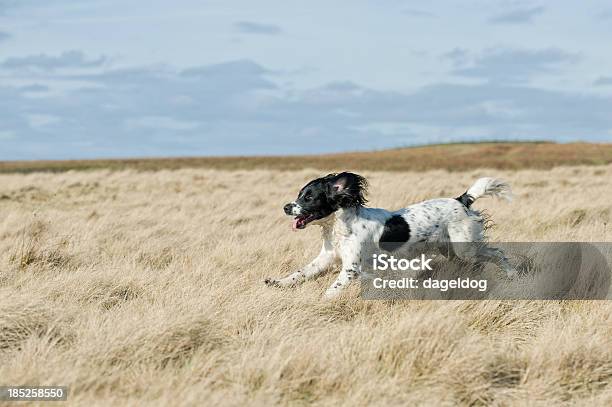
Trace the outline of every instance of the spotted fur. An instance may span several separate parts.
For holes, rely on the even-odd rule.
[[[471,208],[474,201],[485,196],[511,198],[510,186],[501,180],[490,178],[480,178],[459,198],[441,198],[424,201],[396,211],[365,207],[365,198],[367,183],[364,177],[347,172],[328,176],[311,181],[301,190],[297,200],[284,206],[288,215],[295,216],[298,230],[312,223],[321,226],[323,243],[319,254],[310,264],[282,279],[265,279],[266,284],[283,287],[295,285],[322,273],[338,261],[342,264],[339,275],[326,292],[326,297],[334,297],[360,275],[362,258],[366,245],[377,241],[382,250],[403,249],[412,245],[425,242],[444,242],[449,243],[482,242],[482,245],[452,245],[454,254],[460,259],[495,263],[511,277],[515,272],[502,252],[485,244],[484,227],[485,219],[481,213]],[[478,246],[477,253],[472,249]]]

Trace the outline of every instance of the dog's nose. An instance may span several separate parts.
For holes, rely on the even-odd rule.
[[[287,204],[283,207],[284,211],[287,215],[291,215],[292,214],[293,204],[291,203]]]

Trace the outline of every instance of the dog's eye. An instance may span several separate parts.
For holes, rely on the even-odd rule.
[[[309,193],[304,196],[304,200],[308,202],[312,200],[312,195]]]

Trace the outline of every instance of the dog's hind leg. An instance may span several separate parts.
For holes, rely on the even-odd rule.
[[[476,259],[480,262],[489,262],[495,264],[499,267],[506,273],[509,278],[513,278],[517,273],[516,269],[512,267],[504,253],[501,249],[490,247],[483,244],[479,246]]]
[[[448,228],[448,235],[452,245],[452,250],[456,256],[468,263],[492,263],[500,267],[511,279],[518,272],[511,266],[503,251],[497,248],[489,247],[484,241],[484,236],[483,223],[480,218],[474,218],[470,217],[457,222],[449,223]]]

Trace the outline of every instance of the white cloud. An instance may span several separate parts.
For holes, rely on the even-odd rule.
[[[9,140],[14,139],[16,138],[16,134],[14,131],[6,130],[0,130],[0,140]]]
[[[282,33],[282,29],[278,25],[262,23],[250,21],[241,21],[234,24],[235,29],[241,33],[249,34],[268,35],[278,35]]]
[[[412,8],[408,8],[403,10],[402,9],[402,13],[408,15],[412,17],[423,18],[432,18],[436,17],[434,13],[425,10]]]
[[[593,84],[596,86],[612,86],[612,77],[610,76],[602,76],[595,80]]]
[[[517,8],[505,11],[490,18],[489,21],[495,24],[522,24],[531,23],[535,17],[544,13],[545,8],[540,6],[533,6],[531,7]]]
[[[51,71],[63,68],[90,68],[102,66],[108,59],[103,56],[93,59],[88,59],[82,51],[71,50],[64,52],[57,56],[43,54],[31,55],[20,57],[14,57],[8,58],[1,63],[0,68],[18,70],[31,68],[46,71]]]
[[[38,130],[43,129],[49,126],[60,123],[62,120],[60,117],[52,115],[46,114],[27,114],[25,115],[31,127]]]
[[[159,129],[181,131],[197,129],[201,123],[193,121],[189,121],[179,120],[173,117],[161,116],[145,116],[126,120],[127,126],[132,129],[140,128],[145,129]]]
[[[45,151],[48,156],[34,158],[80,158],[89,157],[220,154],[261,154],[310,153],[391,147],[432,142],[473,140],[479,137],[489,139],[533,139],[552,138],[563,141],[589,136],[591,140],[605,140],[612,125],[612,97],[547,90],[516,81],[487,81],[476,84],[437,83],[409,92],[375,90],[349,81],[337,81],[303,90],[275,84],[273,71],[247,59],[180,70],[150,68],[112,69],[97,73],[50,75],[57,81],[87,82],[88,87],[73,87],[61,93],[50,93],[44,98],[27,98],[28,90],[45,91],[45,86],[0,87],[0,99],[4,102],[0,117],[6,137],[0,159],[31,158],[31,151]],[[533,66],[525,71],[505,73],[508,78],[527,77],[537,70]],[[490,59],[476,57],[477,65],[491,68]]]
[[[538,76],[554,74],[560,72],[563,68],[574,64],[580,60],[580,56],[557,48],[533,49],[499,48],[491,48],[480,54],[472,57],[467,51],[455,50],[442,56],[453,61],[455,66],[451,73],[460,76],[481,79],[503,83],[510,83],[525,82]]]

